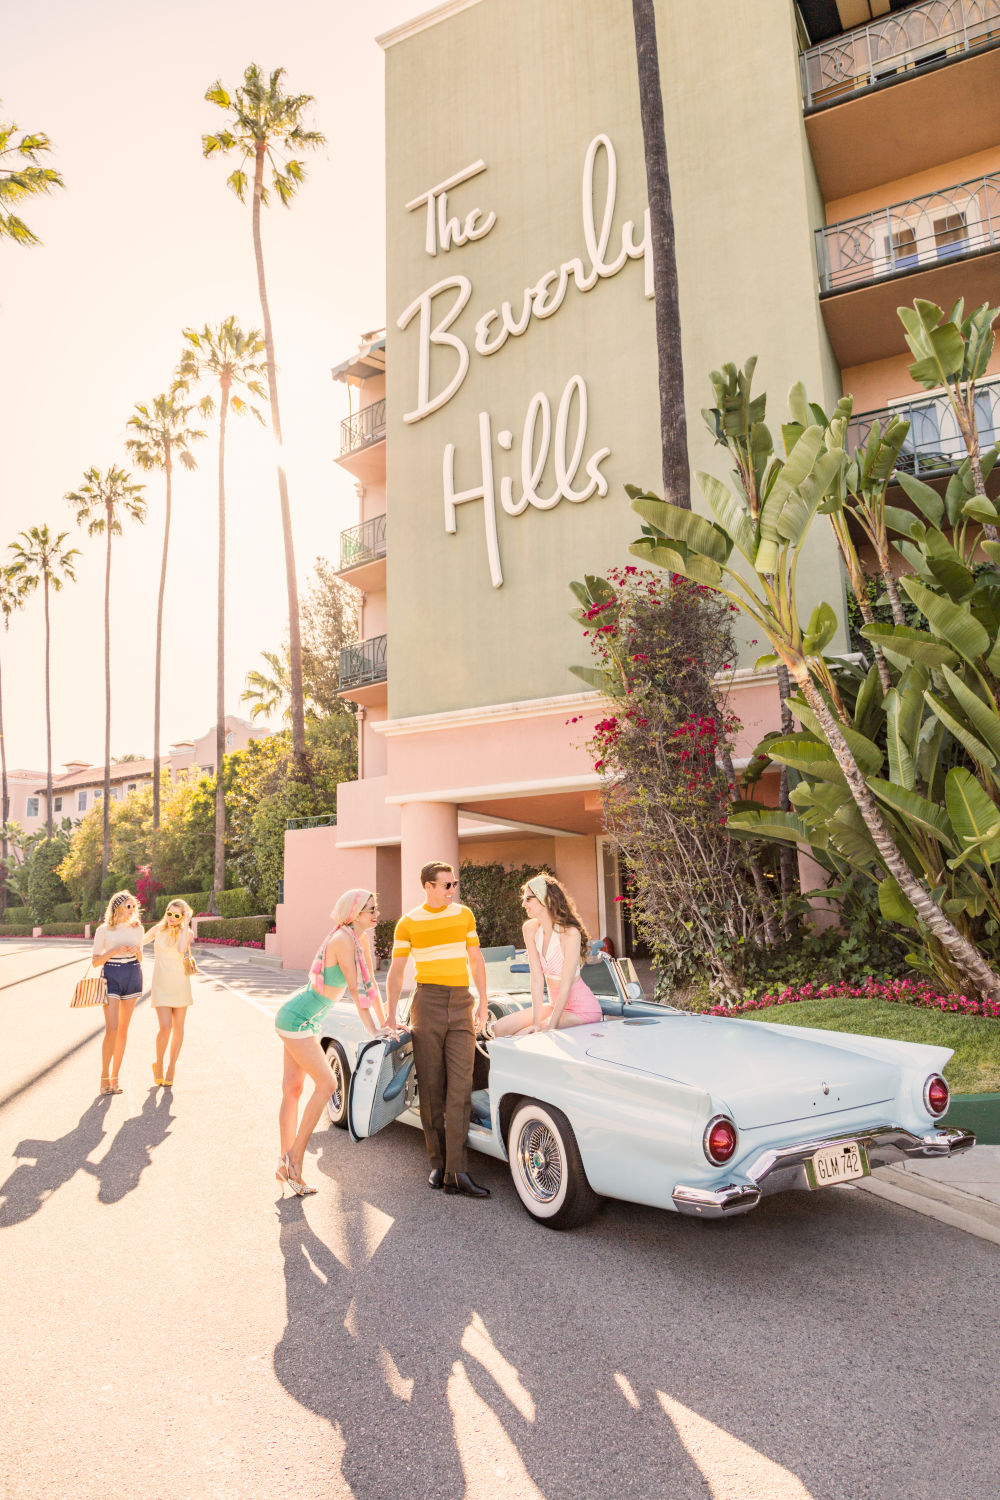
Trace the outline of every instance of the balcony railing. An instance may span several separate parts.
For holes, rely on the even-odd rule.
[[[840,99],[890,79],[901,78],[942,61],[954,59],[979,48],[1000,43],[1000,0],[926,0],[924,4],[916,5],[826,41],[804,52],[800,59],[804,100],[806,110]]]
[[[342,649],[340,655],[339,682],[340,690],[378,683],[387,680],[387,639],[385,635],[381,635]]]
[[[382,514],[352,528],[342,531],[340,535],[340,571],[385,557],[386,553],[386,515]]]
[[[847,444],[849,452],[866,443],[874,423],[878,421],[883,429],[890,418],[903,418],[911,423],[896,469],[924,479],[951,472],[965,460],[967,451],[950,403],[944,395],[880,410],[854,414],[848,427]],[[976,422],[981,450],[989,449],[1000,437],[1000,381],[991,381],[978,387],[975,402]]]
[[[286,820],[286,830],[296,830],[335,826],[337,821],[336,814],[328,814],[306,817],[294,818]],[[283,897],[283,891],[279,898],[279,902]]]
[[[340,457],[361,450],[384,438],[386,427],[386,406],[385,397],[363,408],[341,422]]]
[[[816,237],[821,292],[829,293],[867,284],[1000,247],[1000,173],[994,173],[817,230]]]

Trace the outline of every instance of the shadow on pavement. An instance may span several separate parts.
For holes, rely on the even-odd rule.
[[[87,1168],[100,1180],[98,1199],[102,1204],[115,1204],[139,1186],[142,1173],[150,1163],[153,1150],[165,1140],[174,1116],[170,1113],[171,1093],[151,1088],[139,1114],[130,1117],[123,1122],[100,1163]]]
[[[925,1368],[942,1321],[976,1369],[986,1368],[994,1346],[982,1323],[983,1297],[1000,1293],[1000,1267],[986,1245],[973,1247],[979,1278],[926,1271],[952,1254],[970,1254],[963,1236],[847,1189],[767,1200],[753,1216],[715,1225],[626,1204],[612,1204],[589,1225],[570,1235],[552,1234],[522,1213],[504,1165],[476,1157],[475,1174],[494,1194],[482,1205],[428,1191],[422,1141],[401,1125],[357,1146],[335,1129],[317,1133],[308,1169],[320,1196],[282,1202],[277,1210],[288,1322],[274,1353],[274,1373],[296,1401],[328,1422],[336,1439],[331,1457],[357,1500],[396,1494],[431,1500],[572,1500],[598,1494],[695,1500],[735,1492],[795,1500],[834,1494],[924,1500],[921,1451],[939,1454],[938,1493],[990,1491],[1000,1449],[992,1412],[970,1412],[960,1389],[938,1392],[935,1405],[922,1408],[920,1451],[899,1447],[898,1432],[913,1418],[898,1371]],[[858,1380],[885,1399],[858,1402]],[[850,1410],[852,1441],[845,1445],[840,1415]],[[951,1443],[956,1424],[963,1433],[961,1451]]]
[[[0,1227],[8,1227],[20,1223],[34,1215],[57,1189],[72,1179],[78,1170],[94,1170],[87,1158],[101,1145],[105,1135],[104,1123],[112,1097],[105,1094],[95,1099],[84,1113],[76,1127],[67,1134],[54,1140],[24,1140],[14,1148],[13,1155],[18,1158],[31,1159],[30,1163],[16,1167],[0,1190],[4,1202],[0,1206]]]

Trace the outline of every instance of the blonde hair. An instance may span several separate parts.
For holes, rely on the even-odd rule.
[[[330,918],[337,927],[349,925],[360,912],[370,899],[374,899],[374,891],[358,888],[352,888],[342,893],[335,903],[330,913]]]
[[[176,931],[170,927],[167,921],[167,914],[172,909],[181,909],[182,920],[178,931],[182,934],[188,930],[193,914],[193,909],[187,901],[182,898],[172,898],[168,902],[159,926],[170,936],[170,940],[176,945],[177,940]]]
[[[126,902],[131,901],[135,903],[137,913],[139,909],[138,899],[129,890],[120,890],[112,895],[107,905],[104,917],[104,923],[111,927],[119,925],[120,918],[115,914],[124,908]]]

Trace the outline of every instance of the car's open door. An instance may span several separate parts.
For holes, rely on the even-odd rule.
[[[413,1100],[414,1086],[412,1035],[405,1031],[401,1036],[394,1038],[375,1038],[360,1047],[355,1068],[351,1076],[348,1097],[348,1126],[353,1140],[358,1141],[376,1133],[399,1116]]]

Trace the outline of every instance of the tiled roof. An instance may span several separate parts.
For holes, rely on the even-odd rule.
[[[104,767],[98,765],[79,771],[53,778],[53,792],[58,793],[68,790],[102,786],[104,781]],[[112,765],[110,769],[110,781],[115,784],[152,776],[153,760],[146,760],[127,762]],[[44,783],[37,790],[44,794],[46,789]]]

